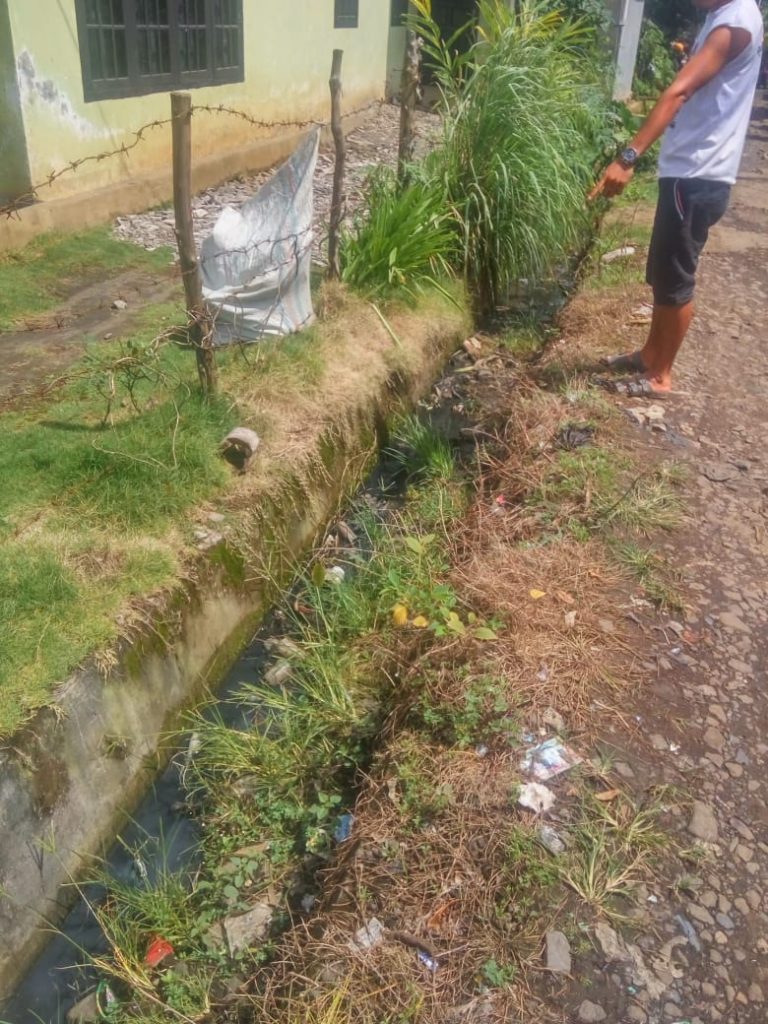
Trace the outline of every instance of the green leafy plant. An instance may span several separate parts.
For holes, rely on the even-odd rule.
[[[414,180],[404,188],[400,187],[394,174],[386,169],[380,169],[370,178],[366,206],[351,232],[344,237],[341,249],[341,275],[343,280],[365,297],[375,300],[399,291],[412,294],[426,285],[438,285],[440,279],[451,275],[450,267],[457,247],[455,232],[438,183]]]
[[[526,0],[513,12],[498,0],[478,0],[479,41],[460,58],[441,42],[428,0],[416,0],[410,24],[427,40],[426,50],[440,86],[444,129],[442,144],[426,161],[425,173],[440,184],[447,208],[453,211],[460,240],[462,265],[480,312],[489,312],[520,278],[541,277],[586,238],[585,191],[605,142],[607,103],[592,50],[593,37],[585,23],[573,23],[540,4]]]

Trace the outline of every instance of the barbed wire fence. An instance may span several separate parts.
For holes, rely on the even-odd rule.
[[[68,174],[75,174],[89,164],[129,155],[156,129],[171,127],[174,227],[187,316],[186,341],[195,351],[200,389],[206,398],[217,392],[217,372],[214,343],[216,311],[204,299],[202,268],[206,260],[199,255],[193,229],[192,132],[194,114],[231,116],[262,130],[330,128],[335,152],[333,183],[328,229],[328,261],[326,273],[329,278],[340,277],[339,250],[340,234],[346,213],[345,176],[346,149],[342,118],[355,118],[381,105],[377,99],[343,112],[342,104],[342,50],[334,50],[330,79],[330,119],[266,120],[225,104],[193,104],[190,93],[171,92],[171,117],[154,119],[132,131],[130,140],[99,153],[76,158],[55,170],[24,193],[0,206],[0,217],[12,218],[40,199],[42,193]],[[70,380],[97,371],[106,381],[107,410],[104,422],[110,418],[118,378],[127,375],[130,402],[135,406],[134,382],[146,374],[145,360],[157,369],[158,353],[165,344],[179,344],[179,331],[164,331],[141,349],[113,358],[89,360],[88,367],[59,377],[34,391],[38,395],[46,394]],[[258,239],[248,246],[208,254],[207,259],[261,251],[267,253],[271,270],[278,271],[297,264],[312,241],[312,228],[279,237]],[[398,168],[412,155],[414,134],[413,115],[418,67],[414,67],[414,53],[419,54],[409,33],[403,72]],[[266,324],[280,302],[279,294],[265,318]],[[237,289],[229,298],[237,303]]]

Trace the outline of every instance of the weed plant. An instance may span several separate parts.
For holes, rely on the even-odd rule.
[[[441,278],[450,276],[450,266],[457,251],[457,241],[441,189],[436,182],[414,181],[403,188],[399,187],[393,171],[381,168],[373,175],[369,184],[368,209],[345,239],[342,246],[342,279],[367,299],[379,300],[398,291],[412,295],[426,285],[436,286]]]
[[[447,207],[454,212],[460,237],[463,269],[471,285],[480,313],[490,313],[520,278],[542,278],[559,261],[582,245],[589,228],[584,196],[608,135],[607,105],[594,38],[585,22],[571,22],[541,5],[527,0],[512,11],[497,0],[480,0],[478,7],[479,40],[463,58],[453,55],[431,15],[428,0],[417,0],[412,24],[426,40],[425,49],[440,84],[444,131],[442,143],[426,162],[426,174],[441,183]]]

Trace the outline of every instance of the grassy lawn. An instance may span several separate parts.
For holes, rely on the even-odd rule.
[[[217,444],[235,421],[230,401],[203,403],[198,396],[193,354],[176,346],[164,347],[131,384],[134,405],[127,401],[126,376],[113,378],[107,369],[122,352],[139,351],[155,336],[157,323],[178,318],[179,310],[170,305],[149,308],[136,335],[119,344],[94,346],[69,383],[55,392],[52,400],[2,414],[0,436],[0,600],[0,733],[10,732],[31,709],[47,701],[53,683],[62,680],[77,663],[115,637],[115,613],[129,597],[149,593],[172,580],[178,568],[178,542],[173,542],[188,509],[228,482],[229,471],[217,454]],[[117,399],[110,416],[104,419],[113,385]]]
[[[19,318],[51,312],[66,298],[74,286],[86,284],[93,280],[104,279],[126,270],[135,269],[159,270],[168,267],[171,256],[171,250],[164,247],[151,253],[138,246],[113,238],[108,227],[98,227],[74,234],[48,234],[39,237],[20,250],[0,255],[0,331],[12,329]]]

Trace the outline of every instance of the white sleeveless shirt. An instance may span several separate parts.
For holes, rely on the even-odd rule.
[[[755,0],[729,0],[726,4],[709,12],[691,51],[692,56],[700,49],[712,31],[721,26],[744,29],[750,33],[751,41],[739,55],[725,65],[718,74],[690,97],[680,110],[664,135],[659,161],[659,177],[700,178],[731,183],[735,183],[745,142],[761,60],[763,40],[763,21]]]

